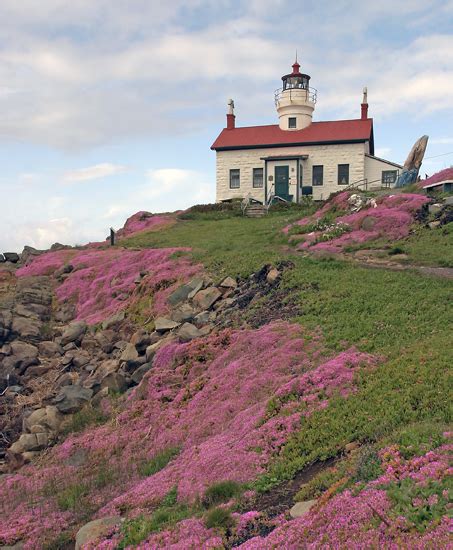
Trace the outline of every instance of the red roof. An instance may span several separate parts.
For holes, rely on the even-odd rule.
[[[302,130],[281,130],[278,125],[271,125],[247,127],[242,127],[231,129],[223,129],[211,147],[214,150],[268,147],[279,146],[320,144],[321,143],[356,142],[370,141],[370,149],[372,149],[373,141],[373,119],[355,119],[335,121],[314,122]]]
[[[421,184],[423,188],[431,186],[434,184],[439,183],[446,181],[453,180],[453,168],[447,168],[443,170],[436,173],[430,177],[424,180],[422,180]]]

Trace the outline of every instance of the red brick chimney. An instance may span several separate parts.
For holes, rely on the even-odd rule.
[[[367,89],[366,86],[363,90],[363,100],[361,106],[361,118],[362,120],[366,120],[368,117],[368,110],[367,93]]]
[[[235,128],[235,122],[234,105],[234,101],[231,99],[228,101],[229,111],[227,114],[227,130],[231,130]]]

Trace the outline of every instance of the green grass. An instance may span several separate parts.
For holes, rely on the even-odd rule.
[[[241,491],[241,486],[237,482],[226,480],[214,484],[209,487],[205,492],[203,499],[203,505],[208,507],[229,501],[231,499],[239,495]]]
[[[206,514],[205,520],[205,524],[208,529],[213,528],[219,528],[224,530],[230,528],[234,525],[234,520],[232,516],[230,511],[224,508],[217,507],[211,510]]]
[[[293,221],[302,217],[312,209],[308,206],[306,211],[302,210],[295,211],[291,209],[270,214],[260,219],[252,219],[241,217],[234,217],[217,220],[196,220],[182,221],[164,231],[144,233],[121,241],[121,246],[142,248],[153,247],[192,247],[194,261],[202,263],[219,279],[226,275],[235,276],[246,276],[258,269],[264,264],[274,262],[281,258],[282,254],[281,247],[287,243],[287,238],[280,230]]]
[[[89,426],[93,426],[102,424],[108,420],[108,417],[100,410],[89,405],[74,414],[64,426],[63,434],[65,435],[76,432],[80,432]]]
[[[168,465],[168,464],[179,452],[179,448],[168,448],[158,453],[150,460],[144,463],[140,467],[140,474],[144,476],[149,476],[153,475],[161,470]]]
[[[453,267],[453,223],[451,223],[439,228],[431,229],[424,227],[417,228],[416,232],[408,238],[394,243],[395,246],[400,246],[409,257],[409,261],[417,264],[446,267]]]
[[[75,483],[66,487],[66,488],[57,495],[57,503],[60,509],[64,511],[76,511],[84,506],[84,496],[85,498],[89,491],[89,489],[86,484],[81,482],[79,483]]]

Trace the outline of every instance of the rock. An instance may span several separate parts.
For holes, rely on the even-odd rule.
[[[436,220],[436,221],[429,222],[428,225],[430,229],[434,229],[440,226],[440,221]]]
[[[181,342],[187,342],[201,336],[200,332],[196,326],[190,323],[185,323],[178,329],[177,333],[178,337]]]
[[[128,343],[122,353],[120,357],[120,362],[134,362],[138,360],[139,356],[139,355],[135,346],[133,343]]]
[[[186,285],[180,285],[175,291],[171,293],[167,300],[170,305],[174,307],[183,302],[187,300],[189,295],[193,290],[192,286]]]
[[[104,330],[96,333],[94,337],[95,341],[97,342],[101,349],[105,353],[111,353],[113,349],[114,343],[117,338],[117,336],[113,330]]]
[[[12,325],[12,331],[18,335],[24,340],[35,341],[39,341],[41,338],[41,332],[42,324],[39,320],[35,319],[20,317],[14,317]]]
[[[108,373],[102,380],[101,383],[101,389],[108,388],[109,392],[114,392],[123,393],[128,387],[128,383],[124,375],[118,372]]]
[[[345,445],[345,452],[348,453],[356,449],[360,446],[358,442],[351,442]]]
[[[67,304],[60,305],[54,317],[56,321],[63,323],[66,323],[73,319],[75,315],[75,308],[74,304],[67,303]]]
[[[292,518],[296,518],[301,517],[307,514],[310,510],[316,503],[316,500],[308,500],[310,501],[297,502],[290,510],[290,515]]]
[[[61,338],[61,345],[64,346],[70,343],[80,341],[85,333],[87,329],[87,325],[85,321],[77,321],[70,324],[65,330]]]
[[[124,311],[120,311],[104,320],[102,324],[102,329],[105,330],[115,327],[124,321],[125,317],[125,313]]]
[[[364,217],[361,224],[361,228],[365,231],[372,231],[377,221],[377,218],[373,216],[367,216],[365,217]]]
[[[91,357],[90,356],[86,351],[82,350],[77,350],[72,353],[73,357],[72,361],[73,365],[77,368],[80,368],[86,365],[90,362]]]
[[[178,309],[172,312],[171,319],[176,322],[181,323],[192,320],[196,314],[196,312],[193,307],[189,304],[186,303],[181,305]]]
[[[449,196],[444,199],[444,203],[446,206],[450,206],[453,205],[453,196]]]
[[[143,378],[146,373],[152,368],[152,363],[146,363],[137,369],[136,369],[132,375],[131,379],[135,384],[139,384]]]
[[[62,355],[63,351],[61,346],[57,343],[53,341],[43,341],[38,344],[39,355],[46,357],[53,357]]]
[[[206,336],[211,333],[214,328],[214,325],[210,324],[207,324],[199,329],[200,338]]]
[[[18,254],[14,252],[4,252],[3,255],[6,261],[8,262],[15,263],[19,262],[20,258],[19,254]]]
[[[187,299],[193,299],[197,292],[202,289],[205,283],[205,281],[201,278],[194,278],[189,282],[189,286],[191,286],[192,290],[189,294]]]
[[[38,451],[43,449],[47,446],[49,442],[49,438],[47,433],[35,433],[31,434],[22,434],[19,439],[11,446],[9,450],[14,453],[22,453],[28,451]]]
[[[24,372],[28,367],[34,365],[39,364],[38,355],[38,349],[36,346],[20,341],[14,341],[11,345],[11,357],[14,361],[14,367]]]
[[[151,335],[143,329],[140,329],[134,333],[130,339],[130,343],[134,345],[139,354],[143,354],[148,346],[151,342]]]
[[[79,410],[91,399],[93,392],[91,389],[86,388],[76,385],[71,385],[69,386],[64,386],[54,400],[56,406],[59,411],[65,414],[77,412]]]
[[[3,254],[0,254],[0,263],[5,263],[6,261],[5,256],[4,258]]]
[[[45,374],[50,371],[53,367],[54,365],[50,363],[46,364],[38,365],[28,367],[25,372],[25,375],[28,380],[34,378],[39,377]]]
[[[271,268],[267,274],[266,279],[266,281],[270,284],[275,284],[281,275],[281,273],[275,268]]]
[[[429,214],[435,214],[440,213],[444,206],[442,204],[436,203],[434,204],[432,204],[428,205],[428,210]]]
[[[120,516],[111,516],[91,521],[83,526],[77,533],[76,537],[75,550],[81,550],[83,546],[90,542],[94,542],[98,539],[107,534],[110,529],[120,524],[122,520]]]
[[[219,300],[222,294],[216,287],[208,287],[207,289],[201,290],[195,295],[193,299],[193,303],[201,310],[207,310],[211,308],[217,300]]]
[[[194,321],[195,327],[199,328],[204,325],[205,325],[210,321],[210,317],[211,313],[207,311],[202,311],[202,312],[195,316]]]
[[[173,321],[173,320],[161,317],[157,317],[154,322],[155,326],[155,330],[159,332],[166,332],[174,329],[180,326],[180,323]]]
[[[109,395],[109,389],[108,387],[104,387],[97,392],[95,396],[91,399],[91,403],[93,407],[98,407],[101,403],[101,401]]]
[[[223,288],[233,289],[237,287],[237,283],[236,280],[231,277],[226,277],[220,284],[219,286]]]
[[[69,466],[78,467],[82,466],[87,462],[88,458],[88,454],[86,450],[82,448],[77,448],[69,457],[64,460],[64,464],[65,464]]]
[[[70,373],[66,372],[59,377],[56,382],[56,386],[57,388],[61,388],[67,386],[73,385],[73,378]]]

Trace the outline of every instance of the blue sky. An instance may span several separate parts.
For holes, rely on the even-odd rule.
[[[327,120],[359,117],[362,87],[368,85],[370,113],[375,122],[376,154],[403,163],[416,138],[428,133],[430,140],[422,173],[430,174],[453,163],[453,0],[422,0],[365,2],[361,0],[288,1],[284,0],[175,0],[166,3],[148,0],[0,0],[0,193],[2,209],[0,220],[0,251],[19,250],[26,244],[42,248],[56,241],[77,244],[106,237],[109,226],[120,227],[127,216],[139,210],[166,211],[215,200],[215,157],[209,147],[225,123],[226,101],[231,96],[236,102],[237,125],[278,123],[272,99],[282,75],[288,72],[297,47],[302,70],[312,76],[312,85],[319,90],[314,120]]]

